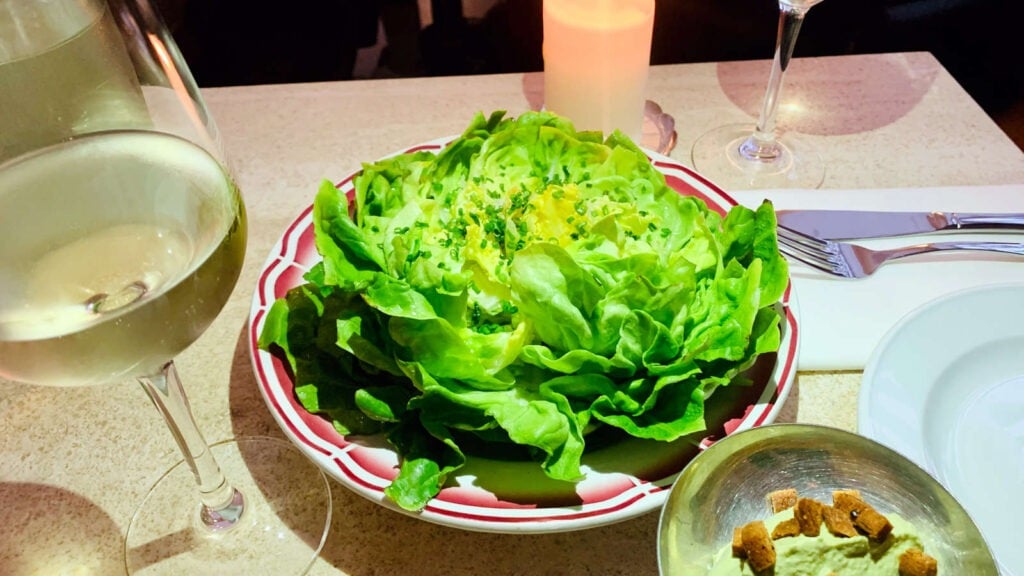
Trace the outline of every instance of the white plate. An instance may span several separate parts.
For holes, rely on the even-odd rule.
[[[601,446],[589,446],[583,460],[585,479],[576,485],[547,479],[537,463],[492,460],[474,456],[423,510],[412,514],[424,520],[468,530],[509,533],[569,531],[608,524],[632,518],[661,507],[676,476],[698,451],[725,435],[773,422],[794,383],[798,345],[797,310],[791,290],[787,290],[783,301],[782,342],[778,355],[764,355],[750,372],[755,381],[751,387],[720,387],[706,405],[709,428],[704,438],[691,437],[668,443],[627,438]],[[337,481],[365,497],[402,513],[382,492],[397,472],[398,456],[388,445],[370,439],[345,437],[337,433],[327,419],[307,412],[295,399],[289,370],[279,358],[256,347],[269,305],[302,281],[302,275],[321,258],[314,247],[311,206],[284,231],[262,268],[252,302],[249,327],[249,349],[261,393],[282,430],[307,455]],[[680,193],[702,197],[712,209],[724,213],[737,202],[689,169],[664,155],[646,152],[671,186]],[[450,137],[418,145],[407,150],[439,151]],[[350,193],[353,174],[337,185]]]
[[[930,472],[961,502],[980,528],[1005,575],[1024,576],[1024,534],[1020,522],[1024,515],[1024,322],[1024,284],[999,284],[955,292],[926,304],[903,318],[881,341],[865,368],[859,399],[858,432],[897,450]]]

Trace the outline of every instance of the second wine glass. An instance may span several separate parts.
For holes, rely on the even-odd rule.
[[[777,42],[768,83],[756,125],[734,124],[719,127],[700,136],[694,144],[691,153],[692,166],[700,173],[726,189],[819,188],[824,179],[825,166],[816,148],[792,133],[780,134],[777,128],[779,101],[785,73],[790,63],[797,38],[805,16],[810,8],[822,0],[780,0]]]

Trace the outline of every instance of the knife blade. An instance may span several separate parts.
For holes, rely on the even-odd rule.
[[[910,212],[831,210],[797,210],[777,210],[778,224],[822,239],[863,239],[966,230],[980,231],[991,230],[1024,232],[1024,214],[1016,213]]]

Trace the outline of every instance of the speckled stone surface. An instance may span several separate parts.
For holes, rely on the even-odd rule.
[[[250,299],[260,266],[282,230],[310,203],[320,179],[338,180],[368,161],[425,140],[460,132],[474,111],[504,109],[515,115],[539,104],[537,75],[503,75],[466,78],[432,78],[212,89],[205,92],[245,196],[249,215],[250,237],[245,270],[228,306],[206,334],[177,360],[196,415],[211,442],[237,435],[283,436],[266,409],[254,383],[244,337]],[[91,389],[57,389],[0,383],[0,575],[51,574],[121,574],[123,536],[131,515],[153,482],[178,459],[174,443],[145,394],[132,382]],[[1024,155],[928,53],[794,60],[789,72],[780,121],[807,134],[821,150],[830,169],[822,190],[1024,183]],[[529,536],[470,533],[429,524],[386,510],[334,483],[334,520],[330,536],[313,575],[498,574],[656,574],[657,514],[582,532]],[[648,95],[675,119],[679,142],[671,155],[686,164],[693,139],[716,124],[751,119],[764,86],[768,62],[654,66]],[[779,420],[820,423],[855,431],[860,372],[801,373]]]

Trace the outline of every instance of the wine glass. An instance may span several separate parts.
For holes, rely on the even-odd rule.
[[[735,124],[718,127],[700,136],[693,145],[690,158],[696,170],[716,183],[728,189],[806,188],[818,188],[824,179],[825,167],[818,153],[813,146],[793,134],[778,134],[776,123],[783,77],[789,65],[800,28],[807,12],[822,0],[779,0],[780,12],[777,41],[768,84],[757,123],[753,128],[748,124]]]
[[[331,494],[324,474],[287,442],[265,437],[207,444],[194,419],[172,360],[203,333],[231,295],[242,267],[247,242],[244,204],[225,160],[217,130],[190,73],[163,22],[147,0],[0,0],[0,226],[6,239],[0,245],[0,378],[34,384],[84,386],[137,377],[163,417],[184,458],[158,481],[130,521],[125,546],[126,568],[133,573],[208,574],[306,573],[321,550],[331,517]]]

